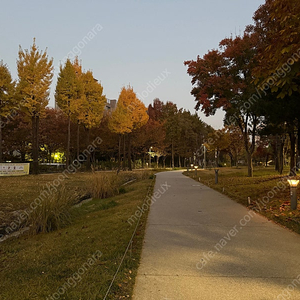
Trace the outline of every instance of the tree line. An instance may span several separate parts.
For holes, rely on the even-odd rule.
[[[156,98],[148,108],[137,98],[132,86],[122,87],[115,111],[105,110],[106,100],[101,83],[94,78],[92,70],[84,71],[80,61],[76,57],[73,62],[69,59],[61,65],[55,90],[55,99],[58,109],[48,108],[50,86],[53,75],[53,60],[47,56],[47,48],[44,52],[39,50],[34,40],[33,44],[29,50],[23,50],[20,46],[17,62],[18,77],[16,81],[12,79],[8,66],[0,61],[0,161],[31,161],[33,174],[39,173],[39,162],[51,162],[55,159],[53,155],[61,155],[60,160],[65,163],[66,167],[88,147],[91,140],[100,137],[102,142],[93,153],[88,153],[86,160],[86,168],[90,169],[97,161],[105,161],[121,169],[136,167],[136,161],[140,162],[142,166],[147,165],[149,155],[151,164],[165,166],[167,161],[171,167],[180,166],[186,166],[193,158],[209,134],[215,131],[196,115],[177,107],[173,102],[164,103]]]
[[[193,87],[191,93],[195,97],[196,109],[201,109],[207,116],[212,115],[220,108],[226,112],[224,124],[238,127],[242,138],[247,156],[248,168],[248,176],[253,176],[253,165],[252,161],[257,147],[262,150],[261,145],[265,144],[264,151],[268,145],[273,145],[276,169],[282,174],[284,162],[284,149],[288,138],[289,142],[290,170],[291,175],[295,175],[297,159],[300,155],[300,141],[299,137],[300,129],[299,117],[300,113],[299,99],[300,83],[299,63],[300,59],[300,18],[300,2],[296,0],[266,0],[265,4],[261,5],[253,16],[254,24],[247,26],[242,36],[224,38],[219,44],[219,48],[211,50],[202,57],[198,56],[196,60],[184,61],[188,73],[192,78]]]

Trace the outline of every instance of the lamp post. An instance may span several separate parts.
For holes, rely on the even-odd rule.
[[[197,178],[197,172],[198,166],[194,166],[195,170],[195,174]]]
[[[206,169],[206,148],[204,144],[202,144],[204,151],[204,156],[203,165],[203,169]]]
[[[149,168],[151,168],[151,155],[152,145],[149,149]]]
[[[288,180],[289,186],[290,184],[291,198],[291,208],[292,210],[296,210],[297,208],[297,186],[299,182],[299,180],[295,180],[291,179],[292,180]]]
[[[193,164],[190,164],[191,170],[191,172],[194,166]]]

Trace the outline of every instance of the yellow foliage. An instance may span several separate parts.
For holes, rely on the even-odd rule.
[[[34,40],[30,50],[23,50],[20,45],[19,54],[19,58],[17,62],[19,81],[17,88],[18,95],[21,99],[23,103],[23,107],[26,109],[26,113],[33,117],[39,117],[47,105],[49,100],[49,89],[53,75],[53,59],[49,60],[46,51],[40,52],[37,47]]]
[[[116,110],[112,114],[109,122],[109,126],[110,130],[116,133],[120,134],[124,134],[129,133],[141,127],[146,124],[149,118],[145,105],[138,99],[132,87],[129,86],[128,88],[123,87],[119,96]]]

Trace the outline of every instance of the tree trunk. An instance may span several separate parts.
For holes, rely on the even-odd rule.
[[[70,143],[71,127],[71,120],[69,115],[68,117],[68,127],[67,140],[67,144],[66,159],[66,168],[68,168],[70,160]]]
[[[290,151],[290,176],[294,176],[296,175],[295,160],[295,155],[296,139],[294,131],[291,131],[289,132],[291,148]]]
[[[32,149],[33,167],[33,174],[36,175],[39,173],[38,156],[39,158],[39,143],[38,139],[39,123],[39,117],[34,117],[33,115],[32,120]]]
[[[0,163],[4,162],[3,161],[3,156],[2,152],[3,154],[2,139],[2,117],[0,114]]]
[[[126,151],[125,134],[124,133],[123,138],[123,156],[122,165],[122,169],[125,170],[125,165]]]
[[[91,155],[90,151],[87,151],[87,164],[86,162],[87,171],[90,171],[91,169]],[[86,129],[87,133],[87,149],[90,144],[90,129],[88,128]]]
[[[121,166],[121,134],[119,134],[119,138],[118,153],[118,170],[120,170]]]
[[[284,143],[282,140],[280,143],[278,157],[278,170],[279,174],[282,174],[283,173],[284,161],[284,152],[283,154]]]
[[[159,156],[157,154],[157,160],[156,158],[157,164],[157,170],[159,167]]]
[[[178,160],[179,164],[179,168],[181,168],[181,156],[179,154]]]
[[[265,165],[265,167],[268,167],[268,164],[269,154],[266,154]]]
[[[136,169],[136,155],[134,151],[133,156],[133,169]]]
[[[248,177],[253,177],[253,167],[252,158],[252,154],[251,152],[247,152],[247,157],[248,173]]]
[[[165,170],[166,166],[166,155],[163,159],[163,167]]]
[[[80,125],[78,121],[77,123],[77,158],[79,157],[80,151]]]
[[[146,154],[144,152],[142,159],[142,167],[144,170],[145,166],[145,158]]]
[[[132,135],[128,134],[128,167],[129,171],[132,171],[131,156],[131,136]]]
[[[299,139],[300,135],[300,126],[298,123],[297,134],[297,150],[296,165],[297,171],[299,170],[300,166],[300,159],[299,161],[300,157],[300,137]]]
[[[21,150],[20,152],[21,156],[21,162],[25,162],[26,152]]]
[[[172,157],[172,161],[171,164],[173,170],[174,168],[174,148],[173,139],[172,141],[171,150],[172,154],[171,152]]]

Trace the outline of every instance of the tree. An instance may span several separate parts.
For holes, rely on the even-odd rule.
[[[38,50],[34,40],[30,50],[23,50],[20,45],[19,53],[19,57],[17,61],[17,66],[19,79],[17,87],[17,93],[22,101],[22,105],[27,115],[31,117],[32,127],[32,147],[33,169],[33,174],[38,174],[39,168],[38,162],[39,156],[39,119],[42,117],[49,100],[49,90],[53,74],[53,59],[48,60],[47,49],[43,52]]]
[[[66,164],[68,168],[70,161],[70,149],[71,127],[71,118],[78,119],[79,110],[83,97],[83,87],[81,82],[79,76],[77,76],[78,69],[76,63],[72,64],[68,58],[64,66],[60,66],[60,72],[58,78],[56,87],[55,96],[56,103],[61,110],[67,115],[68,119],[67,149],[66,154]]]
[[[4,151],[4,159],[12,161],[18,161],[25,162],[28,155],[29,157],[32,150],[32,145],[31,118],[26,115],[25,112],[19,111],[16,115],[8,121],[3,129],[3,137],[4,143],[3,147]]]
[[[266,114],[267,118],[280,117],[276,121],[279,130],[283,128],[283,124],[287,124],[286,128],[288,131],[291,146],[290,151],[290,174],[295,176],[295,165],[296,161],[295,157],[296,137],[295,132],[298,131],[298,136],[300,132],[300,127],[299,116],[300,112],[298,102],[300,94],[300,77],[299,68],[300,52],[299,50],[300,36],[299,30],[300,24],[299,16],[300,12],[300,5],[299,1],[293,0],[268,0],[254,14],[255,26],[249,26],[248,31],[256,35],[259,42],[257,46],[257,65],[253,72],[255,76],[256,82],[264,92],[270,103],[271,108]],[[281,139],[280,151],[282,152],[284,141]],[[298,156],[299,156],[300,140],[298,137]],[[281,152],[280,159],[283,156]],[[283,168],[281,165],[279,171]],[[280,107],[278,115],[278,107]]]
[[[45,118],[42,119],[40,123],[40,143],[46,151],[47,162],[52,162],[52,154],[59,150],[64,152],[66,148],[66,143],[65,139],[67,132],[68,121],[65,114],[61,111],[56,109],[46,108],[45,113]]]
[[[243,136],[239,128],[235,126],[231,125],[227,126],[225,126],[226,133],[230,134],[229,135],[229,145],[227,149],[226,150],[230,158],[231,162],[231,166],[235,166],[238,167],[238,162],[239,156],[244,148],[243,145]]]
[[[207,116],[215,114],[217,109],[222,108],[226,111],[225,122],[228,126],[230,124],[237,125],[240,129],[243,136],[245,149],[247,153],[248,169],[248,176],[252,178],[253,174],[252,156],[255,149],[255,140],[260,119],[257,110],[257,102],[262,96],[253,83],[253,78],[252,71],[255,64],[256,42],[256,35],[245,33],[243,37],[229,38],[220,42],[220,50],[215,50],[209,51],[202,59],[198,56],[197,61],[186,61],[185,63],[188,67],[187,73],[192,77],[192,82],[193,88],[191,92],[197,102],[196,109],[201,108]]]
[[[87,134],[87,146],[89,145],[90,141],[89,142],[90,136],[90,129],[91,129],[99,125],[103,116],[103,114],[106,102],[106,98],[103,94],[103,88],[101,84],[93,77],[93,73],[90,71],[86,71],[88,72],[82,74],[81,79],[83,86],[83,96],[82,100],[80,104],[79,115],[78,119],[84,126],[86,130]],[[91,166],[90,161],[90,152],[88,152],[87,163],[87,169],[89,170]]]
[[[300,21],[299,17],[300,11],[300,2],[296,0],[266,0],[266,3],[259,8],[255,13],[253,18],[255,22],[255,26],[249,26],[249,30],[258,35],[259,41],[257,48],[258,52],[257,60],[258,64],[254,71],[257,81],[261,86],[276,92],[279,90],[278,97],[283,98],[287,95],[291,96],[295,92],[300,93],[300,89],[299,84],[300,80],[299,67],[300,52],[299,48],[300,40],[300,31],[299,33]]]
[[[120,167],[120,161],[121,137],[126,135],[127,133],[128,137],[128,161],[130,171],[131,169],[131,154],[130,133],[135,130],[141,127],[147,123],[149,117],[145,106],[137,97],[132,87],[129,86],[128,88],[123,87],[119,96],[116,110],[112,113],[111,118],[109,122],[109,128],[115,133],[119,134],[119,169]],[[124,150],[125,148],[125,140],[124,142]]]
[[[4,61],[0,61],[0,162],[2,162],[2,158],[3,150],[2,143],[3,139],[2,134],[2,129],[4,126],[4,122],[3,118],[6,118],[9,114],[11,110],[14,106],[14,100],[13,96],[14,96],[15,83],[12,79],[11,75],[7,66],[2,62]]]

